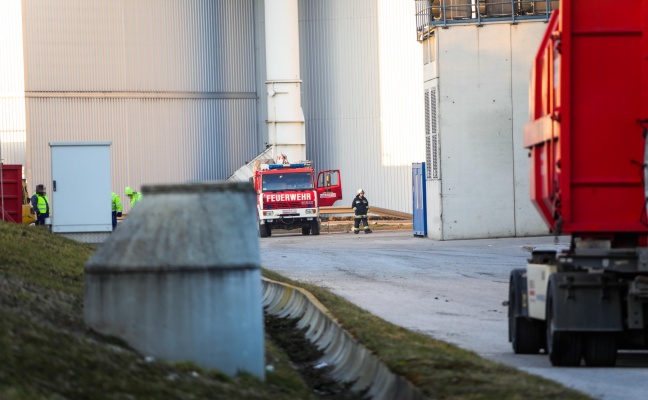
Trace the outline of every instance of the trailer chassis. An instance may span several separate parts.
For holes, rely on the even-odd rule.
[[[512,270],[510,275],[508,307],[509,339],[516,354],[536,354],[544,350],[553,366],[579,366],[583,360],[587,366],[615,366],[619,349],[648,349],[648,247],[606,248],[605,241],[589,241],[588,246],[573,245],[568,251],[533,251],[526,268]]]

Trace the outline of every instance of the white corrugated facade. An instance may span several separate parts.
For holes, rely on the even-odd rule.
[[[21,5],[20,1],[13,1],[1,0],[0,5],[0,36],[2,42],[0,49],[0,162],[7,164],[17,164],[26,165],[26,126],[25,105],[22,28]]]
[[[234,170],[257,154],[263,144],[258,133],[256,51],[255,0],[210,1],[206,0],[64,1],[35,1],[23,2],[28,139],[27,175],[33,184],[50,182],[50,142],[111,141],[112,178],[114,190],[122,195],[125,185],[138,190],[142,184],[224,179]]]
[[[265,77],[264,0],[140,0],[88,1],[3,0],[22,12],[25,89],[17,91],[26,97],[27,148],[23,152],[30,185],[51,182],[49,142],[111,141],[112,183],[119,195],[127,185],[137,190],[142,184],[199,180],[224,179],[263,149],[267,143]],[[307,154],[318,169],[341,169],[345,204],[350,202],[359,186],[364,188],[373,205],[411,213],[411,164],[424,159],[421,85],[422,77],[420,48],[414,37],[414,5],[412,1],[374,0],[299,0],[299,16],[303,106],[306,120]]]
[[[357,188],[363,188],[371,204],[382,207],[411,213],[412,206],[411,165],[424,160],[424,150],[421,52],[415,36],[414,2],[386,0],[370,1],[352,0],[300,0],[300,31],[301,63],[304,112],[306,117],[307,155],[319,169],[341,169],[344,192],[343,205],[350,204]]]

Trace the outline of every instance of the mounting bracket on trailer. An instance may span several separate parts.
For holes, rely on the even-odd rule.
[[[638,269],[641,273],[642,272],[648,271],[648,248],[642,247],[637,249],[637,254],[638,258],[637,263]]]
[[[648,135],[648,119],[641,119],[637,120],[637,122],[641,127],[643,130],[643,137],[645,140]]]

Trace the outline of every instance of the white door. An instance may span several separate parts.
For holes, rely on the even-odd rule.
[[[76,142],[72,143],[50,143],[52,153],[52,185],[46,189],[51,202],[52,231],[56,233],[99,232],[112,232],[111,200],[111,183],[110,142]]]

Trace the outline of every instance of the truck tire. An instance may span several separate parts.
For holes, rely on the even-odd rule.
[[[314,235],[319,235],[320,233],[320,226],[318,221],[317,220],[313,220],[311,226],[311,234]]]
[[[302,235],[309,235],[311,231],[311,228],[309,227],[302,227]]]
[[[587,366],[596,367],[611,367],[616,364],[617,352],[617,345],[615,333],[605,332],[592,332],[587,334],[585,338],[584,359]]]
[[[553,279],[550,278],[547,291],[546,310],[546,351],[553,366],[580,366],[583,353],[582,338],[580,334],[576,332],[556,331],[554,321],[553,299],[555,296]]]
[[[267,229],[267,225],[263,224],[261,224],[260,221],[258,226],[259,228],[259,235],[262,239],[263,238],[270,236],[269,231],[269,229]]]
[[[510,280],[509,289],[508,315],[509,319],[509,338],[511,342],[514,353],[519,354],[538,354],[545,344],[544,329],[544,324],[540,321],[523,316],[517,315],[518,304],[521,298],[522,293],[519,293],[524,286],[516,284],[516,279],[526,279],[521,277],[516,277],[512,275]]]

